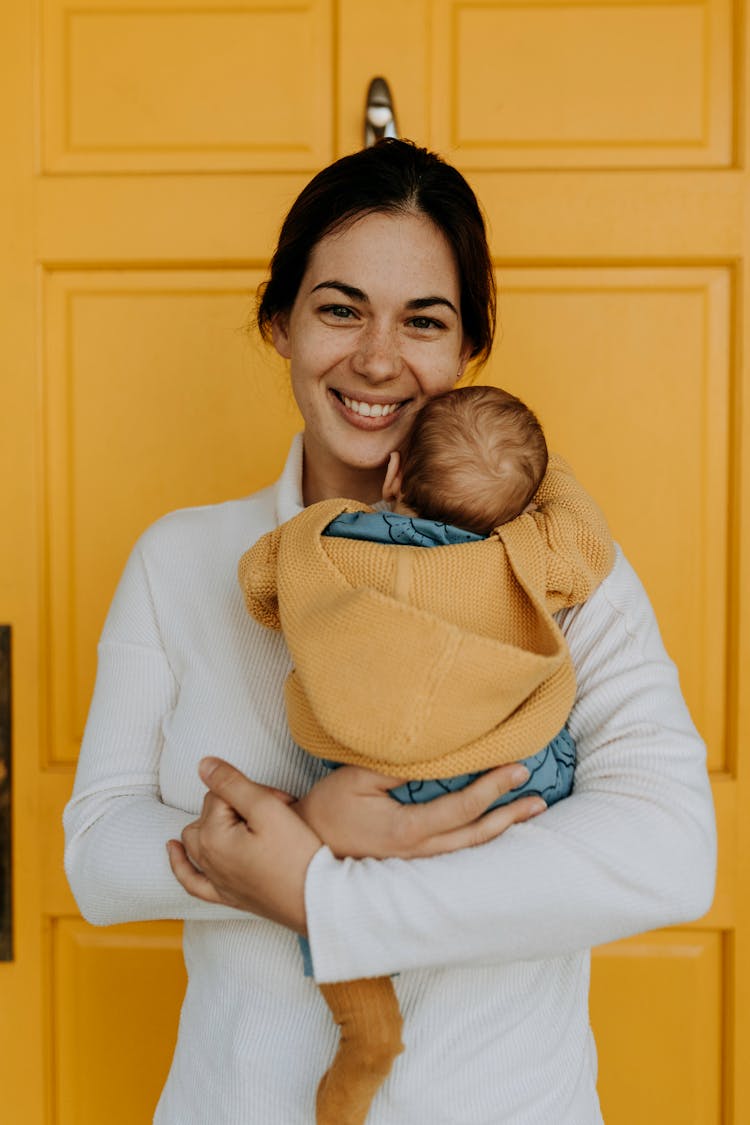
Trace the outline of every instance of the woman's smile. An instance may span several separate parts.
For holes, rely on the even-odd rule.
[[[357,398],[353,398],[342,391],[331,388],[330,393],[350,423],[364,430],[385,429],[394,423],[396,415],[409,400],[385,400],[359,394]]]

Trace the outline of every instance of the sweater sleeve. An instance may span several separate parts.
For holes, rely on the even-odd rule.
[[[178,837],[196,813],[165,805],[160,798],[159,763],[163,743],[162,724],[175,705],[179,689],[162,643],[141,550],[137,546],[130,558],[115,595],[99,645],[95,688],[81,749],[73,794],[64,812],[66,875],[83,916],[91,923],[101,925],[149,919],[234,919],[251,917],[228,907],[213,906],[189,895],[176,880],[169,866],[165,842]]]
[[[562,623],[576,667],[579,693],[568,724],[579,749],[574,793],[531,821],[514,827],[487,845],[425,860],[336,860],[325,847],[315,855],[308,871],[306,890],[308,926],[316,979],[323,982],[440,966],[492,964],[552,958],[657,927],[687,922],[705,913],[713,897],[716,856],[715,824],[704,750],[681,696],[676,670],[665,653],[648,599],[631,568],[620,555],[613,571],[588,602],[565,613]]]
[[[547,472],[535,496],[537,510],[531,515],[546,552],[547,560],[547,602],[549,610],[553,613],[586,600],[611,570],[614,562],[614,547],[605,517],[593,499],[578,482],[566,462],[558,455],[552,454]]]

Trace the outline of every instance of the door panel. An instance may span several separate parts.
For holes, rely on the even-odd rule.
[[[251,296],[264,275],[253,270],[88,270],[52,270],[45,274],[44,305],[45,364],[43,370],[46,441],[47,538],[50,564],[48,582],[50,761],[75,763],[94,681],[97,639],[124,560],[144,526],[171,509],[243,495],[274,480],[283,464],[284,448],[301,424],[281,365],[258,341],[249,323]]]
[[[62,917],[50,927],[49,954],[53,968],[52,999],[55,1032],[56,1074],[60,1077],[55,1092],[54,1119],[62,1125],[77,1125],[84,1121],[106,1121],[115,1125],[129,1125],[150,1120],[171,1058],[177,1029],[177,1018],[186,983],[181,947],[181,927],[176,923],[153,923],[95,929],[78,918]]]
[[[727,965],[721,933],[698,931],[657,932],[596,949],[592,961],[592,1020],[597,1032],[602,1110],[607,1125],[630,1125],[634,1122],[679,1122],[683,1125],[720,1125],[723,1119],[721,1102],[723,1021],[722,1012]]]
[[[439,150],[460,152],[462,160],[476,168],[693,167],[728,166],[732,150],[732,12],[730,1],[621,4],[620,0],[600,0],[509,3],[487,0],[469,4],[453,0],[436,0],[433,6],[433,66],[434,144]]]
[[[252,171],[304,167],[313,170],[332,159],[332,3],[328,0],[294,4],[250,2],[234,7],[208,2],[197,6],[177,0],[165,0],[158,5],[142,0],[123,6],[116,0],[95,0],[83,8],[71,0],[46,0],[43,23],[43,159],[46,172]]]
[[[95,641],[117,576],[135,538],[149,522],[171,508],[241,495],[274,479],[298,421],[283,370],[246,329],[282,216],[309,176],[332,157],[359,147],[366,85],[379,72],[392,84],[401,132],[450,156],[474,183],[487,214],[499,281],[501,333],[484,379],[509,387],[538,409],[550,437],[601,502],[651,596],[691,708],[708,744],[722,848],[715,906],[701,922],[603,947],[593,955],[591,1012],[600,1050],[600,1091],[608,1125],[740,1125],[750,1119],[750,1082],[738,1061],[750,1055],[750,822],[747,817],[748,673],[748,505],[745,331],[750,311],[745,265],[750,247],[746,127],[748,20],[726,0],[657,3],[418,0],[248,0],[242,4],[93,0],[83,8],[71,0],[10,1],[2,6],[0,233],[8,250],[0,265],[0,319],[5,343],[0,441],[3,527],[11,548],[0,556],[0,621],[14,626],[15,962],[0,967],[0,1083],[7,1120],[28,1125],[92,1125],[106,1119],[146,1125],[169,1063],[184,980],[177,923],[94,930],[79,919],[62,873],[60,817],[70,786],[93,677]]]

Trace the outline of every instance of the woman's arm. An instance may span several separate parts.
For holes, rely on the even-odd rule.
[[[137,546],[128,562],[114,598],[101,638],[96,684],[83,741],[73,795],[64,813],[66,874],[82,914],[95,925],[161,918],[237,919],[237,911],[193,898],[172,877],[165,844],[195,818],[195,813],[163,804],[159,784],[159,762],[163,744],[162,724],[175,705],[179,688],[164,650],[141,551]]]
[[[566,613],[563,626],[577,670],[578,696],[569,724],[580,755],[574,794],[532,821],[519,825],[482,847],[422,860],[339,861],[322,848],[308,865],[305,913],[317,980],[332,981],[432,966],[510,962],[550,958],[656,927],[689,921],[707,911],[712,899],[716,856],[715,826],[704,749],[682,700],[675,668],[666,655],[648,599],[632,569],[620,555],[612,574],[586,604]]]

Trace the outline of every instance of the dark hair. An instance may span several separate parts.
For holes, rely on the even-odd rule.
[[[463,331],[472,346],[471,357],[482,363],[489,357],[495,329],[495,285],[483,218],[475,194],[459,172],[435,154],[408,141],[387,138],[373,146],[340,159],[318,173],[298,196],[284,221],[270,268],[270,279],[260,288],[256,320],[262,337],[268,341],[273,317],[291,311],[313,249],[324,236],[369,212],[419,212],[429,217],[445,236],[452,249],[459,274]]]
[[[520,400],[508,392],[493,386],[470,386],[449,391],[429,399],[418,412],[402,453],[402,501],[421,517],[447,523],[484,535],[521,514],[537,491],[547,468],[548,452],[543,430],[534,413]]]

